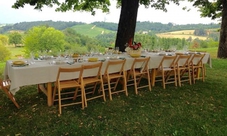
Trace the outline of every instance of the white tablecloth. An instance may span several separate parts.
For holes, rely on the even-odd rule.
[[[42,83],[55,82],[59,66],[60,67],[78,67],[82,65],[86,64],[97,63],[95,62],[84,62],[80,63],[78,62],[71,65],[67,64],[68,63],[60,64],[50,64],[51,61],[54,61],[52,60],[47,60],[35,61],[35,63],[24,67],[13,67],[12,65],[12,61],[14,60],[10,60],[6,62],[6,68],[5,66],[4,76],[5,78],[9,78],[11,81],[11,86],[10,91],[14,94],[18,91],[21,86],[31,85],[42,84]],[[149,67],[150,69],[158,67],[161,60],[163,56],[160,56],[156,53],[146,53],[141,55],[145,56],[149,56],[150,58]],[[120,54],[120,55],[116,57],[121,57],[126,59],[125,70],[129,70],[131,67],[134,58],[132,58],[128,55],[126,54]],[[203,60],[203,63],[209,63],[211,68],[211,65],[212,67],[210,56],[209,54],[206,54]],[[108,60],[106,56],[97,56],[101,59],[105,58],[106,59],[107,59],[103,64],[102,68],[102,72],[103,74]],[[84,74],[85,77],[93,75],[92,71],[90,71],[85,73]],[[114,67],[112,69],[114,72]]]

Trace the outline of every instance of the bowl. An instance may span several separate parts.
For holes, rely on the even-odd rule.
[[[98,60],[98,58],[88,58],[88,62],[97,62]]]
[[[26,64],[25,61],[17,60],[19,61],[13,61],[13,65],[25,65]]]
[[[130,56],[133,58],[137,58],[141,56],[141,54],[132,54],[131,52]]]

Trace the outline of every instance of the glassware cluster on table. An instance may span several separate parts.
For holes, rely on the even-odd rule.
[[[110,48],[106,49],[104,53],[102,53],[98,51],[90,50],[90,52],[88,53],[78,54],[80,53],[74,53],[71,51],[67,51],[63,52],[59,51],[56,56],[51,55],[46,52],[39,53],[37,57],[34,56],[32,52],[28,60],[30,64],[34,64],[37,61],[46,61],[50,64],[66,64],[66,63],[71,65],[72,64],[77,63],[90,62],[88,61],[92,58],[97,58],[97,61],[104,61],[107,59],[115,59],[119,58],[120,50],[119,52],[119,47],[114,48],[116,49]]]

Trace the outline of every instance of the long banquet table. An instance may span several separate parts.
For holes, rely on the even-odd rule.
[[[48,59],[50,60],[38,60],[33,64],[27,65],[29,66],[20,67],[16,67],[12,66],[12,62],[15,60],[8,60],[6,63],[4,74],[5,79],[10,79],[11,81],[11,85],[10,90],[14,95],[20,88],[20,87],[28,85],[39,85],[40,88],[44,91],[47,96],[47,102],[48,106],[52,106],[52,83],[55,82],[59,66],[60,67],[78,67],[82,65],[91,64],[97,62],[87,62],[89,61],[78,62],[69,65],[68,63],[55,64],[51,63],[55,60],[52,59]],[[102,72],[103,74],[108,60],[111,60],[111,58],[124,58],[126,59],[125,70],[129,70],[131,67],[132,63],[134,59],[127,54],[118,54],[120,55],[110,56],[94,56],[99,58],[99,60],[105,60],[103,59],[107,60],[103,62],[102,68]],[[163,56],[161,56],[156,53],[145,53],[141,55],[145,56],[150,57],[149,67],[150,69],[157,68]],[[211,68],[212,66],[210,56],[207,52],[203,59],[203,64],[209,64]],[[83,77],[87,77],[92,75],[92,71],[91,71],[84,73]],[[47,84],[47,88],[45,91],[45,88],[41,85],[43,84]],[[112,69],[114,72],[114,67]],[[72,78],[70,77],[65,77],[68,78]],[[84,60],[86,60],[85,57]]]

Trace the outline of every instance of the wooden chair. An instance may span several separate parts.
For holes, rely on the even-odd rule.
[[[15,98],[13,94],[11,93],[9,89],[10,89],[10,82],[11,84],[10,80],[4,80],[0,79],[0,89],[4,91],[4,92],[8,97],[14,104],[19,110],[20,107],[18,103],[17,103]]]
[[[191,55],[177,55],[176,64],[177,77],[178,81],[178,85],[181,87],[182,82],[189,82],[190,86],[191,84],[191,76],[190,71],[189,62],[191,58]]]
[[[150,58],[151,57],[147,57],[143,58],[135,58],[133,62],[132,66],[130,70],[128,70],[127,75],[127,84],[128,82],[127,86],[131,86],[134,85],[136,95],[137,93],[138,95],[138,89],[145,88],[145,87],[147,88],[148,86],[149,90],[150,91],[151,91],[150,74],[149,70],[148,65]],[[142,78],[146,79],[147,80],[147,84],[143,85],[140,84]]]
[[[126,77],[126,73],[124,69],[125,61],[127,60],[123,59],[125,60],[115,60],[111,61],[111,60],[107,62],[107,64],[104,75],[103,76],[103,80],[105,84],[104,85],[104,90],[106,85],[107,86],[108,86],[109,97],[111,101],[112,99],[112,94],[114,94],[124,92],[126,96],[128,96],[127,85]],[[117,89],[117,87],[121,80],[122,82],[122,89]]]
[[[174,83],[176,87],[177,85],[176,68],[175,64],[176,56],[163,56],[163,57],[158,67],[158,68],[152,70],[152,75],[151,73],[152,79],[152,85],[154,86],[156,81],[162,81],[163,89],[167,88],[166,87],[166,84]],[[158,78],[156,77],[161,78],[160,80],[155,78]],[[173,76],[173,78],[170,77]]]
[[[84,89],[84,97],[85,107],[87,107],[87,101],[89,101],[95,99],[100,98],[102,97],[104,101],[106,101],[104,88],[102,76],[101,71],[102,66],[102,62],[98,62],[100,63],[97,63],[85,65],[82,66],[83,72],[82,71],[81,84],[83,85]],[[90,71],[92,74],[94,74],[88,77],[84,77],[83,74]],[[99,83],[101,90],[97,89],[97,86]],[[98,93],[96,94],[95,95],[96,90],[98,90]]]
[[[192,52],[197,53],[206,54],[207,52],[208,51],[195,50],[189,50]],[[204,74],[205,77],[206,75],[206,66],[207,65],[203,64]],[[205,55],[204,54],[204,56],[205,56]]]
[[[192,76],[192,80],[195,85],[195,80],[197,80],[201,78],[202,78],[203,83],[205,80],[205,73],[204,66],[202,61],[205,55],[206,54],[193,54],[192,58],[190,62],[190,68]]]
[[[84,109],[83,85],[82,86],[81,81],[82,67],[70,68],[62,68],[60,67],[58,71],[53,93],[53,103],[58,100],[59,108],[59,114],[62,114],[62,107],[73,105],[80,104],[82,105],[82,109]],[[79,101],[75,101],[75,97],[77,94],[79,90],[81,93],[79,96],[81,97]],[[58,91],[58,99],[55,99],[56,95],[56,91]],[[71,75],[72,78],[65,78],[70,75]],[[70,90],[71,88],[72,90],[72,91]],[[64,103],[61,102],[65,101],[64,102]],[[80,78],[75,78],[78,77]]]

